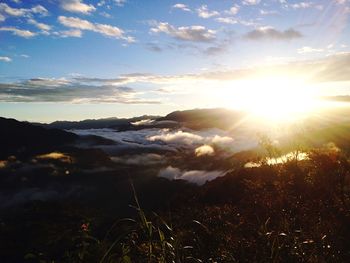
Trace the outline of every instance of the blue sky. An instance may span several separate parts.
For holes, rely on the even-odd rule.
[[[349,26],[350,0],[304,1],[280,0],[239,0],[177,1],[106,0],[102,1],[74,0],[29,1],[19,0],[9,0],[0,2],[0,115],[34,121],[52,121],[58,119],[78,119],[108,117],[112,116],[125,117],[147,114],[165,114],[173,110],[223,106],[228,107],[238,105],[237,99],[257,90],[277,82],[282,90],[286,83],[294,83],[319,95],[350,95],[350,31]]]

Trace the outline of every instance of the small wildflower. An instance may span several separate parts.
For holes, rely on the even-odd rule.
[[[81,226],[81,230],[84,232],[88,232],[89,230],[89,223],[83,223]]]

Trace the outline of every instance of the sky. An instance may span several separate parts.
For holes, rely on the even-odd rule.
[[[236,0],[178,1],[156,0],[149,1],[135,0],[102,0],[98,1],[78,0],[1,0],[0,5],[0,116],[32,121],[50,122],[56,120],[74,120],[110,117],[129,117],[147,114],[163,115],[175,110],[216,107],[241,108],[255,103],[266,95],[281,93],[288,97],[299,98],[306,95],[329,96],[350,96],[350,0],[322,0],[314,1],[280,0]]]

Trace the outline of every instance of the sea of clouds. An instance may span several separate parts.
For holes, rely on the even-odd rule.
[[[218,177],[225,175],[227,171],[215,170],[208,171],[204,170],[195,170],[190,167],[183,169],[177,167],[173,167],[168,161],[168,156],[180,156],[186,154],[193,154],[193,158],[198,158],[204,156],[218,157],[218,155],[225,158],[230,156],[235,153],[245,150],[252,149],[258,145],[258,139],[242,133],[233,134],[227,131],[215,128],[200,130],[192,130],[184,127],[180,129],[154,128],[149,128],[137,130],[119,131],[112,129],[101,129],[69,130],[79,135],[96,135],[114,141],[115,145],[101,145],[97,147],[109,154],[114,162],[130,165],[140,165],[144,166],[157,165],[160,167],[158,176],[166,178],[170,180],[184,180],[201,185]]]

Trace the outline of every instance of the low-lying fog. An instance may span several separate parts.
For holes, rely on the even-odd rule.
[[[213,156],[222,158],[226,158],[235,153],[253,148],[258,145],[257,137],[252,137],[242,134],[233,135],[232,133],[218,129],[208,129],[197,131],[186,128],[178,129],[163,129],[151,128],[148,129],[125,131],[120,132],[113,129],[69,130],[79,135],[94,135],[109,139],[115,142],[115,145],[101,145],[97,147],[102,149],[109,154],[114,162],[132,165],[159,165],[164,166],[159,169],[159,176],[173,180],[180,179],[187,180],[194,183],[201,184],[214,179],[219,176],[224,175],[226,171],[218,170],[193,170],[185,165],[182,167],[174,167],[170,161],[176,157],[181,158],[187,156],[191,156],[194,158],[199,158],[207,156]]]

